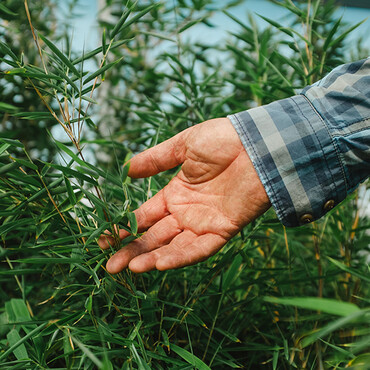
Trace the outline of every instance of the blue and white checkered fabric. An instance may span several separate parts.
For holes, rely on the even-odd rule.
[[[319,218],[342,200],[370,175],[370,58],[341,66],[335,69],[323,79],[304,89],[301,94],[266,105],[228,116],[239,135],[241,140],[257,171],[279,219],[287,226],[297,226]]]

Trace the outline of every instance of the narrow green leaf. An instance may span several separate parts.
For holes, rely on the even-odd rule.
[[[0,56],[0,61],[3,62],[8,65],[14,68],[17,68],[18,67],[18,63],[5,58],[1,58]],[[1,44],[0,46],[0,51],[1,49]]]
[[[31,120],[37,120],[52,119],[54,118],[50,112],[20,112],[13,115],[22,119]]]
[[[158,7],[162,5],[159,3],[155,4],[152,4],[150,5],[146,8],[139,12],[129,20],[124,23],[118,31],[117,29],[117,33],[121,32],[125,29],[134,24],[141,18],[149,12],[156,7]],[[115,36],[112,36],[113,32],[112,31],[111,37],[113,38]]]
[[[127,9],[122,15],[117,23],[114,27],[110,34],[111,39],[112,39],[119,33],[120,29],[123,25],[127,19],[130,14],[132,10],[133,9]],[[137,2],[137,0],[134,5],[135,6]]]
[[[77,92],[79,92],[79,89],[72,79],[63,71],[57,68],[56,67],[55,72],[59,74],[59,76],[58,76],[61,80],[63,79]],[[49,73],[48,76],[50,75]]]
[[[337,38],[333,40],[329,43],[328,47],[332,47],[332,48],[339,44],[347,35],[355,29],[357,28],[367,20],[365,19],[364,19],[353,26],[349,28],[344,32]]]
[[[68,167],[54,164],[45,162],[41,162],[43,163],[47,166],[57,169],[62,173],[66,175],[74,176],[77,179],[83,180],[92,184],[95,186],[98,186],[98,184],[94,179]]]
[[[36,165],[27,160],[25,160],[18,158],[14,158],[15,161],[21,165],[32,169],[32,170],[36,170],[39,168]]]
[[[107,50],[106,43],[106,29],[105,27],[102,33],[102,51],[103,55],[105,55]]]
[[[370,277],[367,275],[361,273],[355,269],[353,268],[351,268],[336,260],[330,257],[326,257],[330,260],[329,261],[342,270],[347,272],[354,276],[355,276],[369,283],[370,283]]]
[[[17,111],[18,109],[18,107],[11,105],[6,103],[0,102],[0,111],[4,112],[13,113]]]
[[[146,35],[155,37],[161,39],[173,42],[176,42],[176,40],[165,35],[159,34],[154,32],[150,32],[142,31],[139,33]]]
[[[351,368],[349,369],[363,370],[367,370],[369,366],[370,362],[370,352],[368,352],[366,353],[360,354],[360,355],[356,357],[348,363],[346,367]]]
[[[50,49],[69,69],[77,76],[80,76],[80,74],[76,68],[68,58],[59,50],[57,46],[55,46],[52,42],[42,35],[40,34],[39,36]]]
[[[138,227],[137,220],[135,215],[136,214],[132,212],[128,212],[127,215],[128,219],[130,223],[130,228],[133,235],[136,235],[138,231]]]
[[[91,170],[98,176],[100,176],[110,181],[116,185],[120,187],[122,185],[120,179],[114,176],[107,172],[105,172],[96,167],[89,163],[84,161],[80,158],[70,149],[65,145],[59,141],[55,140],[55,144],[63,151],[67,154],[76,162],[82,166],[89,170]]]
[[[0,12],[3,12],[9,15],[13,16],[17,16],[19,14],[15,13],[6,7],[2,4],[0,2]]]
[[[186,361],[197,369],[200,370],[211,370],[211,368],[207,366],[204,362],[194,355],[186,350],[174,344],[170,345],[171,350],[181,357]]]
[[[7,334],[7,338],[11,347],[16,347],[12,350],[15,356],[18,360],[26,359],[29,358],[28,353],[24,344],[17,345],[22,339],[17,330],[13,329]]]
[[[301,342],[302,349],[315,342],[317,340],[326,336],[336,330],[341,329],[346,325],[357,321],[363,318],[368,324],[368,318],[366,321],[366,317],[369,317],[370,311],[369,309],[367,310],[359,310],[352,313],[346,316],[340,318],[330,323],[321,329],[317,330],[312,334],[304,338]]]
[[[215,326],[214,330],[220,333],[232,341],[237,343],[241,343],[240,339],[238,338],[234,335],[220,328],[216,327]]]
[[[257,13],[258,16],[267,22],[275,27],[281,31],[285,33],[291,37],[293,37],[293,33],[292,30],[282,26],[277,22],[272,20]]]
[[[6,358],[7,358],[8,355],[14,352],[14,350],[20,346],[30,338],[32,338],[41,331],[48,325],[48,322],[45,322],[30,332],[11,346],[10,348],[0,355],[0,361]]]
[[[85,302],[85,307],[89,314],[90,313],[92,312],[92,297],[93,297],[91,293],[87,298]]]
[[[250,32],[251,30],[251,28],[246,25],[240,20],[230,13],[228,11],[224,10],[223,9],[223,13],[229,17],[231,19],[238,24],[247,31]]]
[[[81,99],[90,102],[88,103],[97,104],[99,103],[95,100],[87,96],[81,96]]]
[[[0,155],[8,149],[11,145],[6,143],[2,143],[4,144],[0,145]]]
[[[28,203],[39,199],[44,196],[46,197],[47,195],[47,191],[45,187],[43,187],[43,188],[35,193],[29,198],[25,201]],[[47,183],[47,187],[49,191],[59,185],[60,185],[63,180],[63,178],[59,178],[48,184]]]
[[[7,44],[4,43],[0,41],[0,48],[3,52],[5,54],[9,55],[14,61],[18,61],[18,59],[17,57],[12,51]]]
[[[110,222],[104,222],[106,223],[102,223],[95,231],[91,233],[85,244],[88,245],[94,240],[104,233],[105,230],[110,228],[111,226]]]
[[[102,46],[95,49],[72,61],[72,65],[73,63],[74,65],[91,58],[103,51],[103,50],[108,48],[109,44],[106,44],[104,47]],[[113,42],[110,48],[110,50],[112,50],[132,40],[132,38],[128,39],[126,39],[115,42]]]
[[[10,304],[15,321],[19,322],[26,321],[32,321],[31,316],[27,307],[23,299],[11,299]]]
[[[50,224],[51,223],[44,222],[42,222],[36,225],[36,240],[49,228]]]
[[[18,269],[4,270],[0,270],[0,276],[15,276],[30,275],[34,275],[40,273],[40,270],[38,269],[30,269],[20,268]],[[1,355],[0,358],[1,360]]]
[[[264,301],[271,303],[281,304],[286,305],[298,307],[311,310],[320,311],[330,314],[335,315],[342,316],[346,316],[360,310],[355,304],[347,302],[338,301],[338,300],[322,298],[314,297],[289,297],[285,298],[269,297],[265,297]]]
[[[11,145],[14,146],[21,148],[24,148],[24,145],[18,140],[11,139],[5,138],[0,138],[0,141]]]
[[[170,344],[170,343],[167,332],[163,329],[162,329],[161,333],[162,335],[163,343],[169,350]]]
[[[1,165],[0,168],[0,176],[5,174],[19,167],[19,164],[17,162],[13,162],[5,165]]]
[[[225,275],[222,286],[225,291],[229,288],[230,284],[237,278],[241,271],[242,261],[243,261],[242,257],[239,253],[233,260],[233,261],[230,266]]]
[[[326,38],[323,47],[322,46],[323,51],[326,51],[330,43],[342,20],[342,17],[340,17],[333,26]]]
[[[125,183],[128,177],[129,167],[130,167],[130,163],[129,162],[127,163],[123,166],[121,174],[121,178],[122,184],[126,184]]]
[[[1,235],[15,229],[19,229],[19,228],[23,229],[23,227],[27,225],[27,226],[34,225],[34,223],[33,219],[25,218],[18,220],[12,222],[4,223],[0,226],[0,235]]]
[[[202,17],[197,19],[196,19],[188,22],[184,25],[178,30],[178,33],[181,33],[188,29],[194,25],[199,23],[203,21],[205,18],[206,17]]]
[[[95,78],[102,74],[115,65],[123,60],[123,57],[119,59],[106,65],[105,65],[90,75],[85,79],[83,83],[85,84],[89,82]]]
[[[62,258],[57,258],[49,257],[47,258],[42,257],[38,258],[27,258],[12,260],[14,262],[32,264],[40,264],[46,266],[49,264],[65,264],[80,263],[83,261],[82,258],[66,258],[68,257]],[[25,320],[17,320],[20,321],[27,321]]]
[[[76,197],[71,184],[69,180],[65,175],[64,177],[64,181],[66,185],[67,190],[69,198],[70,201],[72,205],[75,205],[77,202]]]

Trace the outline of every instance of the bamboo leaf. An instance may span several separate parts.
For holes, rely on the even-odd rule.
[[[0,165],[0,176],[1,176],[8,173],[9,172],[13,171],[15,169],[19,168],[19,164],[17,162],[13,162],[5,165]]]
[[[68,58],[59,50],[57,46],[55,46],[52,42],[42,35],[39,35],[39,36],[49,48],[61,61],[62,62],[77,76],[78,76],[79,78],[80,74],[76,68]]]
[[[14,106],[13,105],[2,102],[0,102],[0,111],[4,112],[13,113],[17,111],[18,109],[18,107]]]
[[[102,33],[102,51],[103,55],[106,55],[107,50],[106,39],[106,29],[105,27]]]
[[[155,3],[157,4],[152,4],[147,7],[133,16],[130,20],[126,21],[126,18],[123,24],[120,28],[116,30],[116,34],[123,31],[124,30],[133,24],[134,24],[141,18],[153,9],[162,5],[159,3]],[[112,30],[111,37],[112,39],[115,35],[113,31]]]
[[[199,370],[211,370],[211,368],[207,366],[204,362],[194,355],[186,350],[174,344],[170,345],[171,350],[181,357],[187,362],[194,367]]]
[[[43,330],[48,324],[48,322],[45,322],[30,332],[22,338],[18,340],[7,350],[0,355],[0,361],[4,359],[11,353],[12,353],[20,346],[30,338],[32,338],[37,334]]]
[[[331,47],[332,48],[336,46],[351,32],[355,29],[357,28],[367,20],[365,19],[364,19],[353,26],[349,28],[344,32],[337,38],[331,41],[327,47]]]
[[[357,321],[363,318],[368,324],[368,320],[365,319],[369,317],[370,311],[368,310],[358,310],[346,316],[340,318],[330,323],[321,329],[318,330],[306,337],[301,341],[301,347],[304,348],[308,346],[313,343],[319,339],[324,337],[336,330],[341,329],[346,325]]]
[[[281,26],[278,22],[274,21],[273,20],[263,16],[257,13],[258,16],[267,22],[272,25],[276,28],[285,33],[291,37],[293,37],[293,33],[291,29]]]
[[[77,200],[71,184],[69,180],[65,175],[64,177],[64,181],[66,185],[67,190],[69,198],[70,201],[72,205],[75,205],[77,202]]]
[[[24,148],[24,145],[18,140],[11,139],[5,138],[1,138],[0,136],[0,141],[11,145],[14,146],[18,147],[19,148]]]
[[[85,79],[83,83],[85,84],[89,82],[105,72],[111,68],[115,65],[123,60],[123,57],[119,59],[106,65],[105,65],[90,75]]]
[[[128,212],[127,215],[128,219],[130,223],[130,229],[133,235],[136,235],[138,231],[138,226],[136,217],[135,213],[131,212]]]
[[[69,175],[86,182],[90,183],[95,186],[98,186],[98,184],[94,179],[68,167],[63,166],[50,163],[42,161],[45,165],[54,168],[58,170],[62,173],[66,175]]]
[[[23,166],[27,167],[33,170],[37,170],[39,168],[36,165],[27,160],[25,160],[18,158],[14,158],[14,161],[18,163]]]
[[[179,29],[178,32],[179,34],[183,32],[188,29],[194,25],[195,25],[204,21],[205,17],[201,17],[201,18],[196,19],[188,22]]]
[[[13,352],[15,356],[18,360],[21,360],[29,358],[29,357],[28,353],[24,344],[17,344],[20,343],[22,339],[17,330],[13,329],[7,334],[7,338],[9,342],[9,344],[13,349],[12,353]]]
[[[9,9],[2,4],[0,2],[0,12],[3,12],[9,15],[13,16],[17,16],[18,14]]]
[[[334,25],[327,36],[325,40],[325,42],[323,46],[323,50],[325,51],[327,50],[330,43],[342,20],[342,17],[340,17]]]
[[[102,46],[95,49],[72,61],[72,62],[74,65],[91,58],[105,50],[109,47],[109,44],[106,44],[104,47]],[[129,39],[120,40],[120,41],[113,42],[110,48],[110,50],[113,50],[126,43],[132,40],[133,40],[133,38],[129,38]]]
[[[368,283],[370,283],[370,277],[367,275],[361,273],[355,269],[347,266],[340,262],[330,257],[326,257],[330,260],[329,261],[342,270],[347,272],[354,276],[355,276],[367,282]]]
[[[123,25],[127,19],[130,14],[132,10],[133,9],[127,9],[122,15],[117,23],[114,27],[112,31],[110,32],[110,36],[112,39],[119,33],[120,29]],[[136,6],[137,1],[136,0],[133,7]]]
[[[67,154],[76,162],[87,169],[87,170],[91,170],[97,175],[95,176],[100,176],[110,181],[116,185],[121,187],[121,182],[119,178],[117,178],[109,173],[103,171],[89,163],[85,161],[80,158],[71,150],[65,145],[59,141],[55,140],[55,144],[63,151]]]
[[[338,300],[322,298],[314,297],[288,297],[284,298],[270,297],[265,297],[264,299],[266,302],[293,306],[306,309],[325,312],[329,314],[341,316],[346,316],[351,314],[360,310],[355,304],[347,302],[338,301]]]
[[[174,42],[174,43],[177,41],[172,38],[165,35],[153,32],[150,32],[142,31],[139,33],[146,35],[151,36],[168,41]]]
[[[1,49],[3,53],[8,55],[15,61],[19,60],[18,59],[17,57],[12,51],[7,44],[4,43],[0,41],[0,51]]]
[[[99,103],[97,101],[93,99],[88,96],[81,96],[81,99],[90,102],[88,103],[97,104]]]

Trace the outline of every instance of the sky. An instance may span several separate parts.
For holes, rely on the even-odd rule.
[[[99,46],[100,42],[100,35],[97,27],[98,9],[98,0],[79,0],[78,11],[77,17],[70,19],[67,14],[61,14],[61,18],[68,19],[73,29],[73,44],[76,51],[88,50]],[[212,29],[202,24],[193,27],[186,31],[185,37],[195,41],[200,36],[205,39],[212,39],[216,41],[225,38],[227,32],[232,32],[237,30],[239,26],[224,14],[219,12],[210,20],[218,26]],[[245,0],[242,4],[229,11],[243,21],[247,21],[247,14],[251,13],[255,15],[259,14],[277,21],[282,21],[287,13],[285,9],[269,2],[268,0]],[[351,38],[355,39],[361,36],[368,40],[370,46],[370,9],[342,7],[337,10],[338,17],[343,16],[344,21],[354,24],[362,20],[367,19],[358,29],[353,32]],[[265,21],[256,16],[254,16],[259,26],[263,27],[268,25]]]

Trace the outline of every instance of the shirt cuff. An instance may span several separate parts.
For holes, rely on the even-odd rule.
[[[280,221],[286,226],[297,226],[314,221],[322,216],[345,198],[347,193],[345,177],[338,151],[324,122],[310,102],[304,95],[299,95],[228,116],[239,136],[256,170]]]

